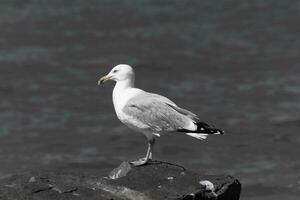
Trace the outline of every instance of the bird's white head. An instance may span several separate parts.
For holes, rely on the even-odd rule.
[[[108,74],[104,76],[99,79],[98,84],[99,85],[109,80],[112,80],[117,82],[122,81],[129,81],[134,82],[135,75],[134,71],[132,67],[126,64],[118,64],[120,65],[116,65]]]

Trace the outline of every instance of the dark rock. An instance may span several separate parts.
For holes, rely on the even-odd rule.
[[[164,162],[154,161],[146,166],[134,167],[127,162],[124,162],[110,173],[109,177],[99,178],[95,176],[85,175],[81,173],[52,171],[51,172],[45,171],[34,172],[16,175],[6,178],[0,180],[0,199],[37,200],[46,200],[55,199],[60,200],[75,199],[111,199],[115,200],[126,199],[158,200],[156,199],[182,199],[186,200],[193,199],[210,200],[214,199],[223,200],[238,200],[241,189],[241,185],[238,180],[230,176],[204,175],[187,170],[180,166]]]
[[[241,186],[237,179],[232,178],[234,177],[224,175],[220,176],[212,175],[204,175],[187,170],[180,166],[163,162],[156,161],[141,167],[133,167],[128,163],[123,163],[111,172],[110,177],[117,178],[113,180],[111,179],[105,180],[105,184],[112,186],[112,193],[117,193],[119,192],[128,197],[128,199],[135,199],[133,195],[139,195],[145,199],[214,199],[223,200],[227,199],[234,200],[239,199],[241,188]],[[114,191],[117,187],[121,187],[120,190]]]

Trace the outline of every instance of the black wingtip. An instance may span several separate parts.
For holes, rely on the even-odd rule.
[[[219,134],[221,135],[225,133],[226,132],[220,129],[216,129],[211,127],[211,126],[204,122],[198,122],[197,123],[196,122],[197,128],[196,132],[200,133],[213,134]]]
[[[208,127],[204,128],[203,127],[201,128],[201,127],[199,128],[195,131],[193,131],[185,129],[180,129],[176,130],[179,132],[192,133],[199,133],[203,134],[216,135],[221,135],[225,134],[225,131],[218,129],[216,129]]]
[[[221,135],[225,133],[223,130],[211,128],[206,128],[205,131],[206,132],[209,134],[214,134],[219,135],[220,134]]]

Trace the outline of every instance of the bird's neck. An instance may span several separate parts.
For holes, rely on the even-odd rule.
[[[134,80],[132,79],[127,79],[125,80],[116,82],[114,89],[114,93],[115,91],[119,91],[117,92],[120,93],[125,90],[128,89],[133,88],[134,86]]]
[[[113,90],[113,101],[116,106],[116,103],[121,100],[122,102],[122,99],[127,98],[124,96],[124,92],[129,89],[134,88],[134,79],[125,79],[127,80],[119,81],[115,84],[115,86]]]

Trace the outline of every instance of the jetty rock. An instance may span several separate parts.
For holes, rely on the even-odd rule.
[[[80,172],[72,172],[56,170],[47,171],[42,170],[14,175],[0,179],[0,200],[26,200],[92,200],[166,200],[212,200],[216,199],[221,200],[239,200],[241,189],[241,185],[239,181],[233,177],[228,175],[206,175],[188,170],[178,165],[159,161],[151,161],[149,164],[141,166],[135,167],[128,162],[124,162],[118,167],[112,170],[107,177],[99,177],[96,175],[86,175]]]

